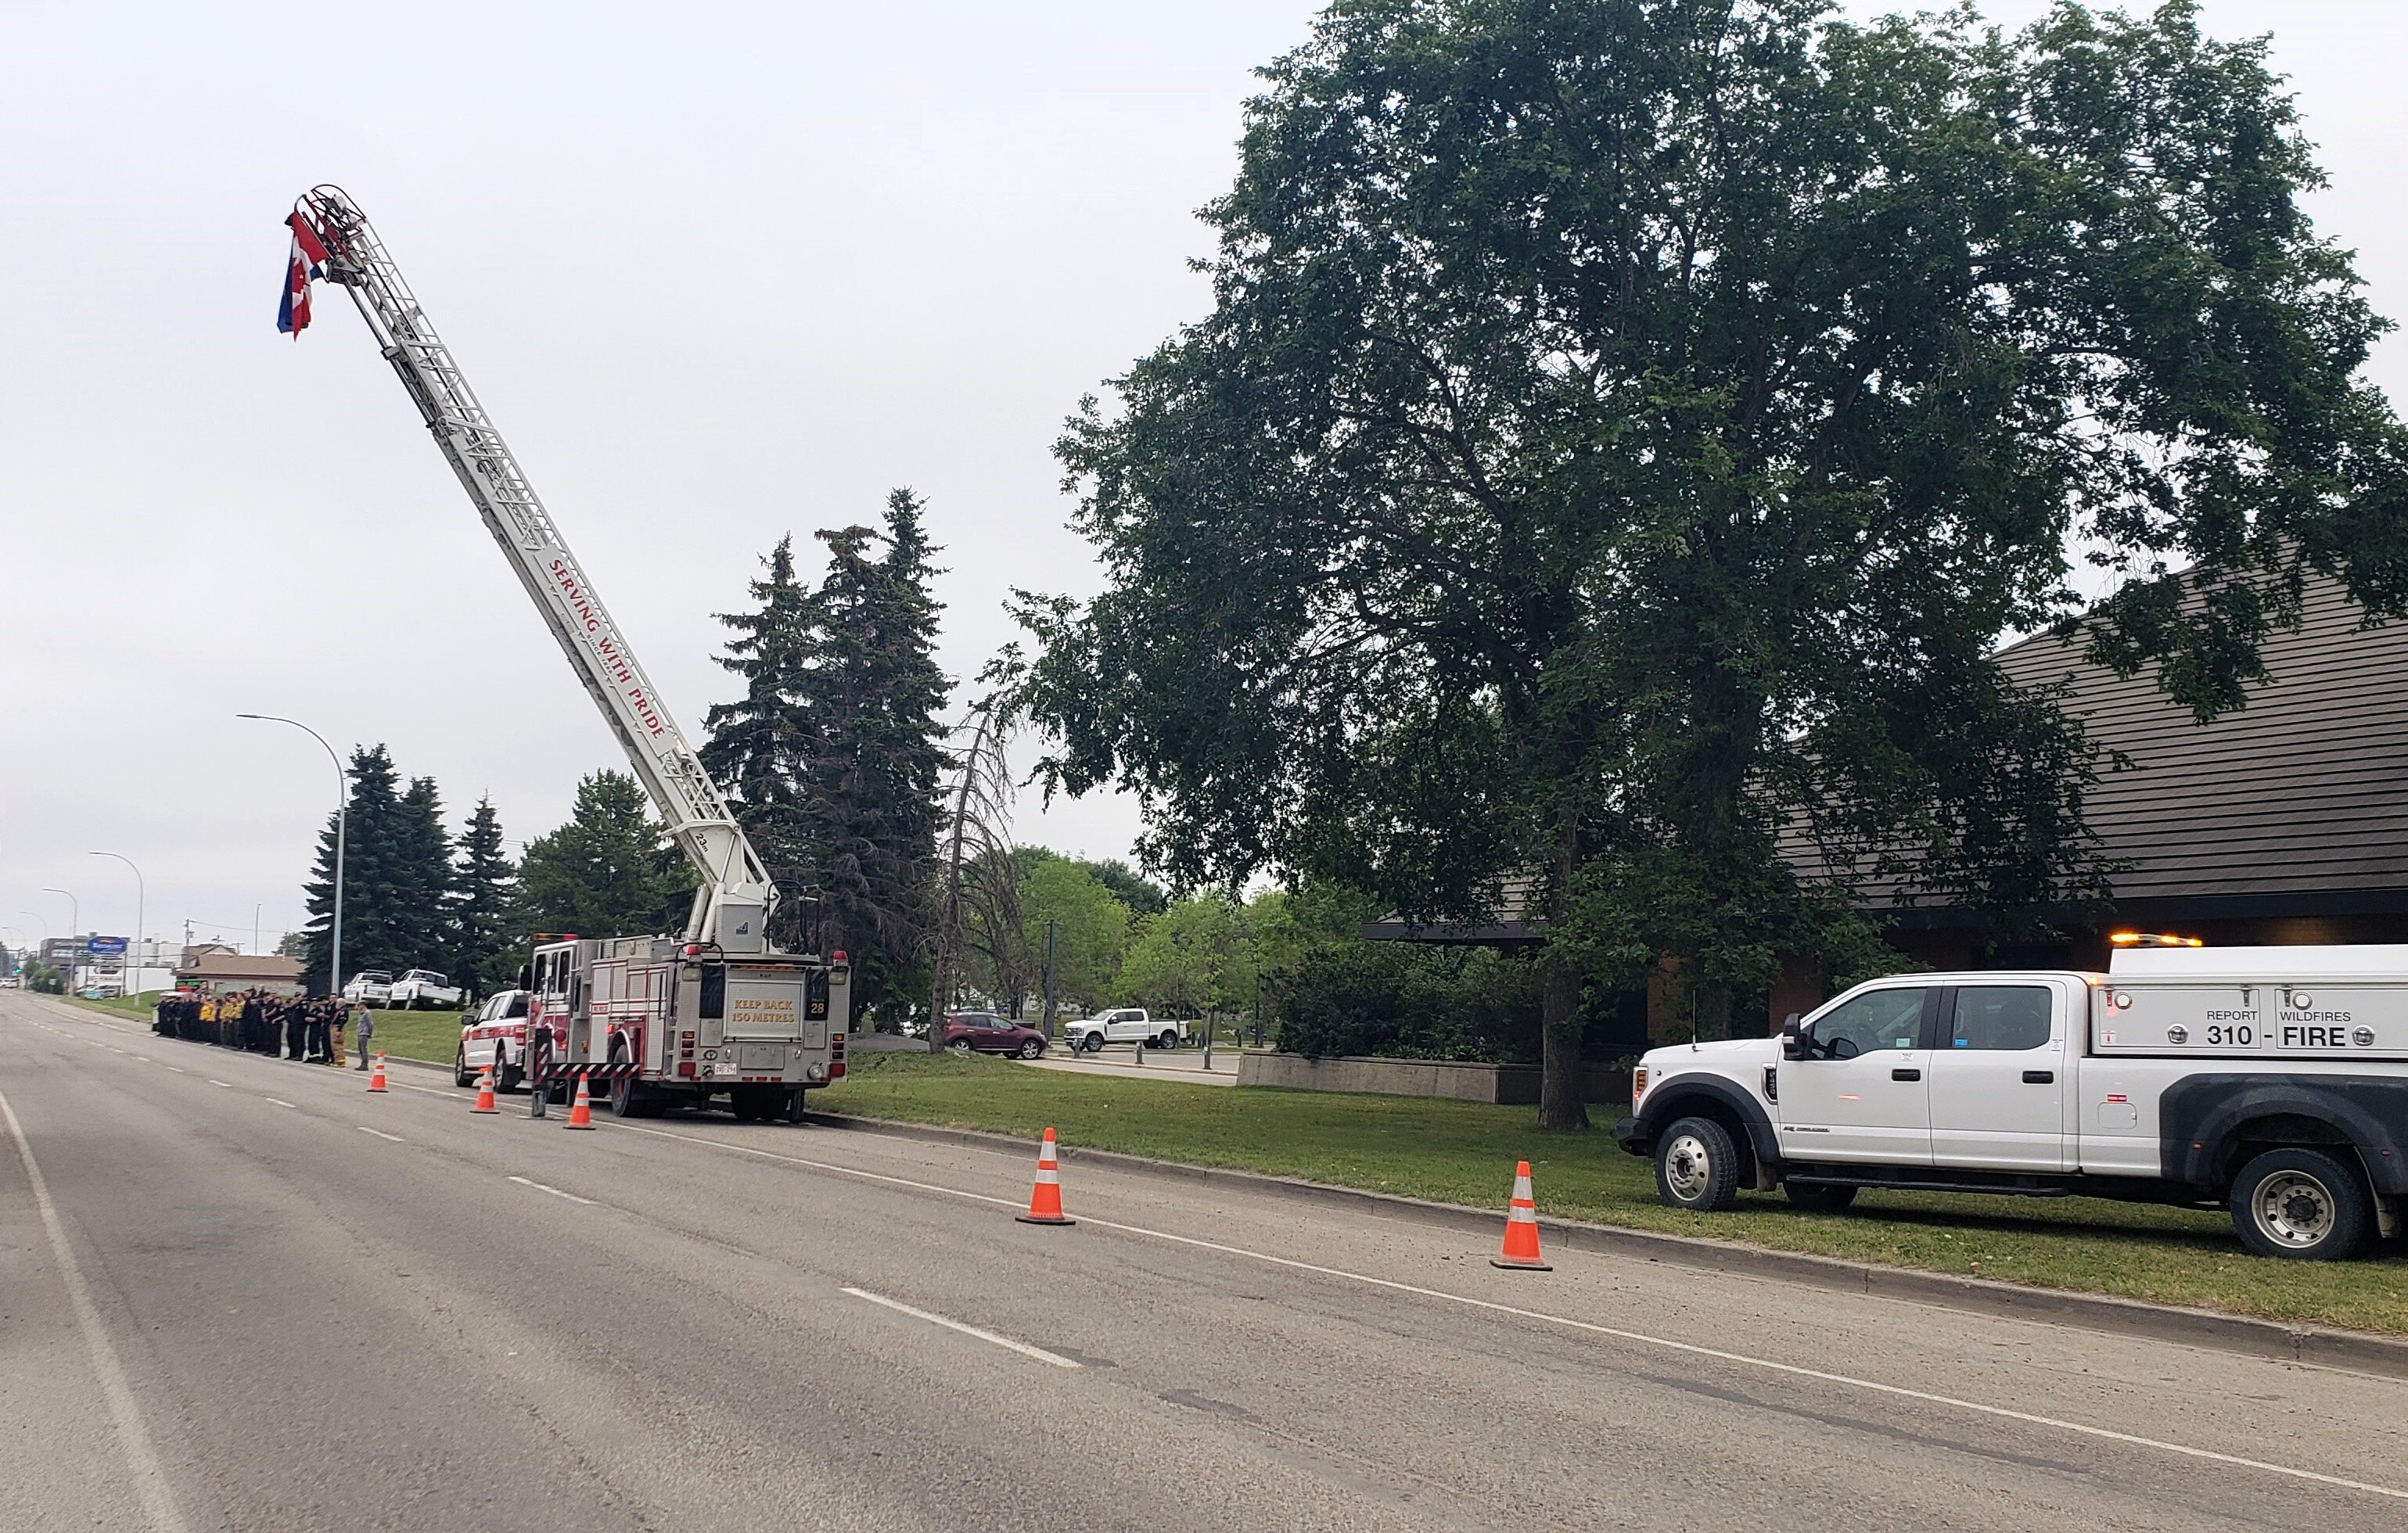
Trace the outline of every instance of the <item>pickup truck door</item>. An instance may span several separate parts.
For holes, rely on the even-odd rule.
[[[2065,1123],[2068,1035],[2085,1023],[2059,987],[2042,981],[1953,986],[1943,991],[1941,1024],[1928,1073],[1933,1159],[1938,1164],[2050,1173],[2072,1168],[2072,1145]]]
[[[1932,1161],[1930,1100],[1926,1074],[1931,1054],[1924,1045],[1940,999],[1936,987],[1906,986],[1867,991],[1817,1018],[1804,1036],[1808,1058],[1782,1061],[1777,1067],[1780,1138],[1785,1158],[1803,1161],[1829,1160],[1928,1167]]]

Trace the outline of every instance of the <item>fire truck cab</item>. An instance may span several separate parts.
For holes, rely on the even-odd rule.
[[[538,946],[527,971],[529,1080],[564,1099],[580,1075],[622,1117],[655,1115],[675,1105],[702,1109],[724,1097],[739,1119],[801,1118],[808,1091],[840,1080],[845,1072],[844,1036],[848,1023],[850,966],[840,952],[831,957],[764,952],[725,953],[716,944],[645,938],[566,938]],[[539,1040],[548,1025],[551,1047],[546,1054]]]

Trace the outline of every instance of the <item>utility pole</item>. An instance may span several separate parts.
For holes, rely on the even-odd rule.
[[[1057,1008],[1056,943],[1059,921],[1049,919],[1047,923],[1044,987],[1043,1033],[1049,1042],[1054,1039]]]

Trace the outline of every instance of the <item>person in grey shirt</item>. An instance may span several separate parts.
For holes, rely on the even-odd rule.
[[[374,1030],[373,1013],[364,1005],[357,1010],[355,1020],[355,1033],[358,1060],[356,1069],[364,1071],[368,1070],[371,1052],[370,1044]]]

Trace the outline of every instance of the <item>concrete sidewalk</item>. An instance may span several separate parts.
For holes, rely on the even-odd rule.
[[[1037,1060],[1017,1062],[1036,1068],[1137,1079],[1149,1079],[1208,1086],[1228,1086],[1236,1084],[1239,1049],[1215,1049],[1211,1070],[1206,1070],[1201,1050],[1145,1051],[1143,1065],[1136,1064],[1127,1055],[1050,1053]]]

